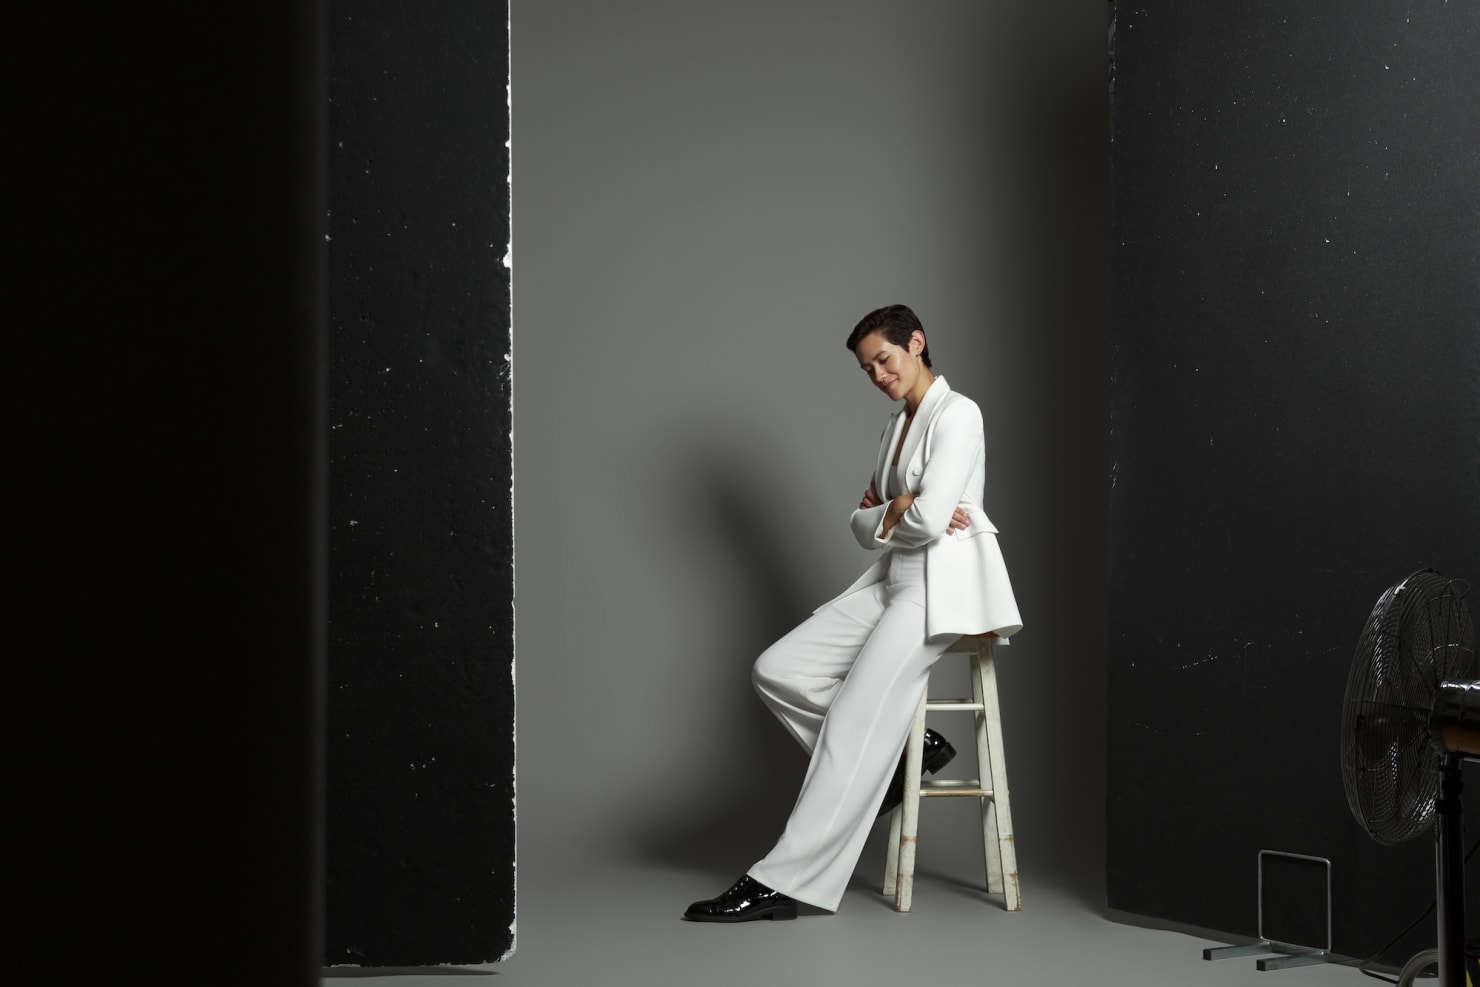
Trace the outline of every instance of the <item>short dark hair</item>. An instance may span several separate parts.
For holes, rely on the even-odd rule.
[[[887,341],[895,345],[906,348],[913,332],[919,331],[924,339],[925,333],[919,318],[907,305],[895,304],[874,310],[860,320],[848,337],[847,348],[854,352],[861,341],[874,332],[881,332]],[[932,367],[927,340],[920,353],[924,367]]]

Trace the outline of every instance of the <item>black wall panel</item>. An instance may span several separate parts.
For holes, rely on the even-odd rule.
[[[12,639],[10,819],[21,826],[9,897],[21,907],[19,980],[44,979],[57,965],[87,964],[94,978],[298,987],[316,984],[322,943],[321,840],[325,563],[324,5],[308,0],[265,0],[245,16],[221,8],[154,3],[26,10],[16,36],[45,79],[16,102],[36,129],[15,128],[14,201],[38,216],[39,243],[24,239],[11,328],[30,414],[13,418],[23,454],[10,459],[24,507],[12,512]]]
[[[508,234],[507,4],[465,2],[420,6],[386,2],[345,2],[330,5],[330,547],[326,963],[381,967],[498,960],[512,948],[514,907],[512,529]]]
[[[1374,601],[1389,584],[1425,565],[1480,584],[1480,58],[1480,8],[1472,4],[1118,3],[1114,138],[1115,222],[1108,777],[1108,901],[1113,908],[1249,935],[1256,922],[1256,853],[1263,847],[1332,858],[1336,949],[1367,956],[1414,919],[1434,896],[1431,840],[1386,849],[1369,840],[1350,815],[1342,789],[1337,748],[1343,690],[1358,635]],[[1423,927],[1396,952],[1433,944],[1432,926]],[[1467,769],[1473,834],[1480,778]]]

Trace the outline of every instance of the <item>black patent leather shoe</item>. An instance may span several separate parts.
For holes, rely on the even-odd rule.
[[[747,875],[742,877],[718,897],[696,902],[690,905],[683,916],[684,920],[703,922],[736,923],[763,919],[778,920],[796,919],[799,908],[795,900],[756,881]]]
[[[922,752],[922,773],[935,773],[944,768],[956,755],[954,747],[943,737],[928,727],[924,732]],[[902,803],[905,767],[904,756],[902,755],[884,798],[878,816],[882,817],[891,812]]]

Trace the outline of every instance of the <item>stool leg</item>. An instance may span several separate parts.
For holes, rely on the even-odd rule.
[[[890,812],[890,829],[886,847],[886,866],[882,894],[886,896],[894,896],[896,892],[899,863],[900,839],[902,824],[902,808],[897,806]]]
[[[1008,787],[999,701],[995,672],[994,647],[990,641],[984,641],[973,659],[973,699],[983,705],[978,728],[979,769],[985,782],[989,776],[992,799],[983,799],[983,832],[989,892],[1004,894],[1006,911],[1021,910],[1021,901]]]
[[[983,787],[993,791],[991,744],[989,738],[987,708],[985,701],[983,684],[984,654],[988,645],[979,645],[970,663],[972,700],[984,708],[973,717],[980,783]],[[987,891],[991,893],[1003,893],[1004,884],[995,802],[992,797],[983,797],[981,803],[984,853]]]
[[[908,912],[911,906],[916,853],[920,792],[921,760],[925,725],[927,696],[923,693],[910,732],[905,754],[905,773],[902,803],[898,810],[902,818],[898,843],[899,858],[897,871],[895,911]]]

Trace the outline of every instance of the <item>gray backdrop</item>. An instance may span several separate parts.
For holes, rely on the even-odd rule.
[[[922,316],[937,369],[984,409],[989,457],[987,508],[1000,533],[1027,627],[999,663],[1024,895],[1038,882],[1060,881],[1103,903],[1109,193],[1105,3],[1089,2],[604,3],[512,4],[512,59],[518,798],[520,883],[594,862],[693,868],[703,894],[716,893],[770,847],[794,798],[805,760],[750,691],[749,664],[766,645],[847,584],[869,561],[846,531],[891,405],[866,383],[843,342],[854,321],[876,306],[904,301]],[[955,802],[927,810],[921,867],[979,868],[973,809]]]

